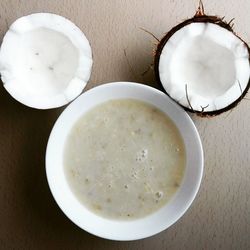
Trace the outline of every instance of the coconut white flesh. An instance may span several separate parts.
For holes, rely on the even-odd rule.
[[[87,39],[80,29],[70,21],[63,17],[54,14],[46,13],[38,13],[18,18],[10,27],[3,39],[0,51],[0,71],[2,80],[7,91],[18,101],[28,106],[40,109],[46,109],[53,108],[65,105],[75,98],[81,93],[90,77],[92,64],[92,55],[91,48]]]
[[[182,105],[188,108],[192,108],[197,111],[214,111],[225,108],[236,100],[241,96],[248,84],[250,74],[249,59],[249,54],[246,45],[237,37],[231,32],[215,24],[209,23],[193,23],[183,27],[172,35],[165,45],[162,51],[159,62],[159,72],[160,80],[167,93],[174,99]]]

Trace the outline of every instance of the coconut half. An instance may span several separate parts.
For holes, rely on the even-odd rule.
[[[48,109],[62,106],[70,102],[81,93],[90,77],[92,64],[92,54],[90,45],[87,39],[83,33],[74,23],[63,17],[54,14],[46,13],[38,13],[22,17],[16,20],[10,27],[3,39],[0,51],[0,68],[1,78],[6,89],[15,99],[24,104],[31,107],[41,109]]]
[[[168,95],[187,110],[205,115],[216,115],[233,107],[243,98],[250,86],[249,80],[250,76],[249,53],[249,48],[245,42],[234,33],[231,24],[224,22],[221,18],[213,16],[206,16],[203,11],[199,8],[195,16],[176,26],[167,33],[160,42],[157,48],[155,60],[155,72],[157,78],[160,82]]]

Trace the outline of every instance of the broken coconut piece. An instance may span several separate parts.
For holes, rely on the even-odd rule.
[[[6,89],[15,99],[24,104],[31,107],[41,109],[46,109],[59,107],[65,105],[75,98],[81,93],[90,77],[92,62],[92,57],[91,48],[87,39],[80,29],[74,23],[63,17],[54,14],[46,13],[38,13],[22,17],[16,20],[10,27],[3,39],[0,51],[0,71],[2,80]]]
[[[218,17],[205,15],[202,6],[193,18],[189,19],[178,25],[168,32],[159,43],[156,53],[155,62],[155,68],[156,76],[169,96],[186,109],[203,115],[215,115],[234,107],[244,96],[249,88],[250,67],[249,64],[249,48],[246,43],[235,34],[232,29],[231,23],[227,23]]]

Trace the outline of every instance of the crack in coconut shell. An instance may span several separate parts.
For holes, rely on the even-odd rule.
[[[202,1],[200,1],[199,6],[194,17],[186,20],[179,24],[174,27],[168,32],[165,35],[160,41],[157,46],[155,53],[154,60],[154,69],[155,75],[157,82],[161,85],[161,89],[174,101],[184,108],[185,110],[196,114],[202,117],[209,117],[218,115],[231,109],[237,106],[242,99],[244,98],[248,91],[250,86],[250,79],[249,79],[246,87],[243,92],[239,81],[238,81],[241,92],[241,95],[237,99],[227,106],[223,108],[217,110],[209,111],[204,111],[208,106],[201,107],[201,111],[194,110],[191,105],[190,101],[188,97],[188,93],[186,92],[187,101],[190,107],[189,108],[181,104],[169,95],[164,88],[162,83],[161,83],[159,71],[159,63],[161,54],[164,47],[172,35],[179,30],[187,25],[194,23],[210,23],[215,24],[231,32],[238,38],[243,42],[247,49],[249,56],[250,54],[250,49],[246,42],[239,37],[233,30],[233,25],[234,17],[228,22],[224,21],[225,17],[221,17],[209,15],[205,15],[204,11],[204,7]],[[250,62],[250,57],[248,57],[248,61]]]

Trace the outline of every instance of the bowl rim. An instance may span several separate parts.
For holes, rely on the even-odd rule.
[[[49,187],[53,197],[60,208],[69,219],[80,228],[92,234],[106,239],[122,241],[127,241],[136,240],[152,236],[168,228],[181,218],[191,205],[193,202],[199,190],[203,174],[204,160],[204,155],[201,140],[198,132],[192,120],[186,112],[165,94],[159,90],[146,85],[133,82],[113,82],[109,83],[106,83],[93,88],[83,93],[69,105],[65,109],[60,115],[56,121],[51,131],[48,141],[45,158],[46,166],[46,174]],[[196,164],[196,168],[197,168],[195,180],[184,192],[190,192],[189,198],[187,199],[186,203],[173,218],[168,219],[169,221],[156,228],[145,230],[144,232],[128,233],[128,235],[120,235],[112,230],[111,231],[105,230],[101,232],[95,228],[88,224],[80,222],[77,216],[72,214],[70,210],[66,208],[65,197],[58,192],[59,189],[54,180],[55,175],[53,175],[53,162],[56,150],[54,146],[56,133],[58,136],[58,132],[60,125],[62,130],[62,124],[70,112],[72,115],[76,108],[89,96],[93,96],[100,91],[103,93],[106,91],[120,90],[126,88],[131,90],[136,89],[141,92],[150,93],[155,96],[156,99],[149,101],[141,94],[141,98],[133,98],[150,103],[154,105],[154,100],[161,99],[176,112],[180,122],[184,119],[189,130],[192,134],[188,135],[190,140],[193,140],[194,146],[197,153],[197,159],[193,160],[192,164]],[[105,225],[106,222],[108,224],[112,222],[117,229],[122,225],[127,228],[135,227],[132,225],[138,223],[143,226],[143,222],[147,217],[153,218],[158,212],[140,219],[128,221],[116,221],[104,218],[87,211],[79,201],[78,202],[85,211],[86,218],[93,215]],[[102,101],[94,100],[92,104],[93,107],[106,101]],[[91,109],[91,107],[75,117],[75,121],[79,119],[84,113]],[[178,127],[175,121],[173,121],[173,117],[167,113],[170,118],[175,124]],[[184,131],[179,129],[183,137]],[[185,140],[186,151],[191,150],[188,149]],[[169,202],[162,207],[168,207]],[[165,113],[166,112],[156,105],[156,106]],[[179,195],[176,199],[176,203],[178,202]],[[121,99],[122,97],[118,98],[114,97],[113,99]],[[148,221],[145,225],[151,225]],[[124,97],[123,98],[127,99],[131,97]],[[63,169],[62,163],[60,164],[62,169]],[[74,120],[71,125],[75,124]],[[78,200],[75,196],[74,200]],[[184,173],[185,177],[188,174]],[[185,172],[187,172],[187,165]],[[188,179],[192,178],[190,175]],[[64,188],[63,186],[59,188]],[[181,185],[182,188],[183,183]]]

